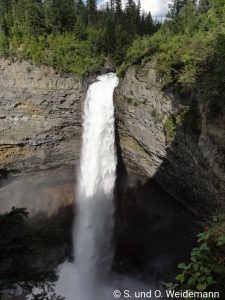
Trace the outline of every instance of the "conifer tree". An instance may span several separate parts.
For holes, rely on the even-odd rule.
[[[71,31],[74,27],[76,20],[76,9],[75,2],[72,0],[44,0],[45,22],[48,32],[61,32]]]
[[[95,21],[96,17],[95,19],[96,15],[96,0],[88,0],[87,4],[88,12],[88,24],[90,25],[94,25],[96,20]]]
[[[82,19],[82,16],[78,16],[76,22],[74,29],[75,37],[79,40],[85,40],[87,36],[86,29],[86,27]]]
[[[18,29],[18,33],[20,32],[21,33],[29,36],[36,35],[40,34],[43,31],[44,27],[44,19],[43,6],[42,1],[36,0],[19,0],[16,2],[14,2],[13,8],[13,12],[14,28],[17,33],[17,29]]]
[[[144,13],[141,15],[140,22],[140,34],[143,35],[150,35],[154,33],[154,24],[150,11],[148,14]]]
[[[134,1],[132,0],[128,0],[126,6],[125,10],[126,24],[126,29],[128,33],[128,35],[134,35],[136,31],[136,5]]]
[[[121,0],[116,0],[115,5],[115,11],[116,19],[119,20],[120,19],[121,21],[122,11],[122,5]]]
[[[186,4],[187,0],[171,0],[171,3],[169,5],[169,14],[168,14],[170,18],[174,18],[180,15],[181,15]]]
[[[111,11],[114,11],[115,7],[115,0],[110,0],[110,5]]]
[[[199,0],[199,10],[202,14],[202,12],[206,12],[210,7],[210,1],[208,0]]]

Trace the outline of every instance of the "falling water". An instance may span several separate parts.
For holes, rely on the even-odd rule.
[[[114,89],[118,85],[118,80],[115,74],[111,73],[97,77],[97,81],[91,85],[88,90],[85,102],[82,147],[80,163],[80,169],[78,173],[79,180],[77,189],[76,206],[76,221],[74,227],[74,239],[75,259],[74,263],[65,262],[59,269],[59,280],[56,287],[56,292],[64,296],[66,300],[111,300],[117,298],[113,293],[116,289],[122,291],[120,299],[125,299],[122,292],[128,289],[133,296],[135,291],[143,291],[150,288],[137,281],[127,277],[122,278],[110,272],[113,252],[111,243],[113,227],[113,215],[114,211],[113,202],[113,192],[115,180],[116,165],[117,161],[115,147],[114,120],[113,93]]]
[[[85,102],[82,147],[80,163],[78,190],[76,201],[76,220],[74,228],[75,261],[74,264],[65,263],[60,270],[60,279],[57,286],[57,290],[66,296],[66,300],[87,300],[96,299],[95,295],[100,284],[107,279],[111,265],[111,257],[112,253],[111,240],[111,236],[113,225],[113,191],[115,180],[116,165],[117,161],[115,148],[114,119],[113,92],[118,83],[118,79],[115,74],[111,73],[98,77],[95,83],[91,84],[88,90]]]
[[[95,285],[99,275],[105,276],[110,266],[110,249],[111,235],[113,223],[113,191],[115,179],[116,164],[117,162],[114,141],[114,118],[113,95],[114,89],[118,83],[117,77],[112,73],[97,77],[98,81],[92,84],[88,90],[85,105],[82,152],[81,153],[81,158],[79,180],[77,206],[77,221],[75,225],[75,235],[74,240],[75,248],[76,266],[81,279],[84,278]]]

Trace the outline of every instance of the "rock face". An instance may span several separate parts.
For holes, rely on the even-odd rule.
[[[11,63],[5,60],[0,60],[0,169],[17,172],[31,172],[43,169],[53,168],[64,165],[74,165],[78,162],[80,149],[81,133],[82,106],[85,96],[85,88],[79,80],[71,76],[61,76],[54,71],[51,67],[42,66],[38,67],[32,65],[27,62],[19,63]]]
[[[28,210],[30,217],[36,216],[40,218],[44,217],[49,217],[57,215],[63,208],[67,208],[73,214],[73,208],[75,187],[75,173],[73,168],[63,166],[56,169],[42,170],[33,174],[29,174],[29,176],[20,176],[8,179],[4,181],[0,191],[0,213],[10,211],[12,207],[24,207]]]
[[[32,178],[26,177],[22,181],[18,180],[3,183],[1,190],[1,211],[8,210],[10,205],[26,203],[29,208],[32,187],[37,190],[37,198],[46,199],[30,206],[30,211],[35,214],[43,210],[54,212],[59,208],[60,204],[71,205],[73,198],[74,166],[78,164],[81,142],[82,114],[87,85],[71,75],[62,76],[50,67],[32,65],[27,62],[19,63],[11,63],[5,60],[0,60],[0,176],[3,177],[8,172],[26,174],[36,174]],[[203,215],[224,204],[225,200],[225,120],[223,116],[212,122],[207,119],[206,108],[202,107],[200,119],[200,134],[195,135],[185,129],[182,123],[183,113],[186,108],[184,101],[161,91],[161,84],[157,79],[153,63],[149,63],[141,67],[134,67],[129,69],[116,90],[115,95],[116,124],[120,161],[120,169],[124,166],[129,175],[147,178],[156,180],[163,189],[176,199],[182,202],[195,213]],[[24,192],[24,181],[29,188],[26,199],[19,198],[17,193],[22,185]],[[50,180],[51,176],[55,178],[54,183]],[[7,204],[10,197],[13,202]],[[174,129],[173,119],[177,125]]]
[[[128,175],[140,175],[157,181],[163,189],[176,199],[180,201],[196,214],[204,215],[225,204],[225,118],[221,117],[215,124],[206,119],[206,114],[203,107],[199,119],[200,131],[198,135],[192,133],[186,129],[183,123],[185,122],[184,112],[186,108],[185,103],[171,94],[166,94],[162,91],[160,82],[157,79],[153,63],[149,63],[141,67],[133,67],[129,69],[117,88],[115,96],[115,104],[118,138],[120,149],[121,160],[125,167]]]
[[[17,63],[11,63],[5,60],[0,60],[0,178],[8,174],[19,174],[24,175],[13,179],[1,180],[0,213],[10,210],[12,206],[19,207],[26,207],[32,216],[43,213],[48,216],[56,214],[62,206],[70,207],[74,200],[75,167],[79,160],[81,140],[82,114],[87,85],[73,76],[61,76],[50,67],[42,66],[33,66],[27,62]]]

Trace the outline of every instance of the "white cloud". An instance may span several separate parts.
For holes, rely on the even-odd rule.
[[[159,16],[164,15],[167,13],[168,9],[168,4],[169,0],[141,0],[141,5],[142,9],[146,11],[147,12],[151,11],[152,16]],[[107,2],[107,0],[99,0],[99,4],[102,4]],[[126,3],[126,0],[122,0],[123,4]],[[135,0],[136,2],[138,1],[136,0]]]
[[[143,10],[144,9],[146,11],[150,11],[153,17],[154,16],[165,15],[167,13],[168,9],[168,0],[141,0],[141,5]]]

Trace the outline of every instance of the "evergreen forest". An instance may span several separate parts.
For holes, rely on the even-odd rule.
[[[153,22],[152,18],[150,13],[144,13],[141,8],[140,1],[136,3],[132,0],[127,1],[125,8],[122,8],[122,0],[113,0],[98,8],[95,0],[90,0],[85,3],[81,0],[0,0],[0,54],[12,59],[29,60],[36,64],[40,63],[52,66],[63,72],[70,72],[82,76],[96,72],[105,64],[112,65],[118,65],[122,63],[125,57],[127,50],[137,36],[152,35],[161,25],[157,22]]]

